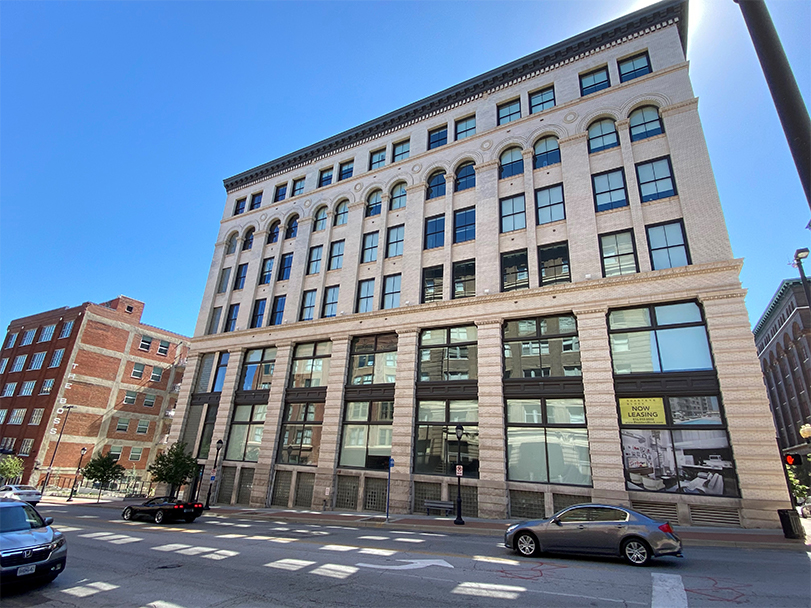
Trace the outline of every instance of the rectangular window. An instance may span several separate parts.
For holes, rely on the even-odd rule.
[[[123,418],[119,418],[117,422],[116,431],[119,432],[127,432],[129,427],[129,419]]]
[[[162,378],[163,373],[163,369],[157,366],[153,366],[150,378],[151,382],[160,382]]]
[[[416,435],[413,470],[415,474],[424,474],[454,476],[457,464],[457,459],[461,453],[461,465],[463,469],[463,476],[477,478],[479,474],[479,453],[478,404],[475,400],[422,400],[418,402],[416,426]],[[461,440],[456,439],[455,429],[458,424],[463,426],[463,434]]]
[[[541,317],[509,321],[504,325],[504,335],[503,354],[505,379],[520,379],[550,377],[582,376],[580,353],[576,322],[573,314],[549,317]]]
[[[29,421],[29,425],[34,426],[38,426],[41,422],[43,418],[44,414],[44,408],[35,408],[32,412]]]
[[[130,447],[129,461],[134,462],[140,461],[143,451],[143,447]]]
[[[262,197],[262,192],[251,195],[251,202],[249,206],[249,210],[253,210],[257,209],[261,207]]]
[[[339,292],[339,286],[330,286],[325,289],[325,294],[322,309],[322,318],[328,318],[337,316],[337,307]]]
[[[318,183],[318,187],[324,187],[330,185],[332,182],[333,174],[333,170],[330,166],[330,168],[326,169],[320,171]]]
[[[137,434],[147,434],[149,429],[150,423],[148,420],[139,420],[136,431]]]
[[[31,450],[33,446],[34,439],[30,438],[25,438],[22,442],[18,452],[18,456],[24,457],[30,455]]]
[[[471,116],[463,119],[457,120],[455,126],[456,140],[460,140],[476,134],[476,123],[475,116]]]
[[[267,412],[267,405],[237,405],[234,409],[226,452],[223,456],[225,460],[234,461],[257,462],[262,441],[265,420]]]
[[[475,240],[476,236],[475,223],[475,207],[468,207],[470,208],[461,209],[454,212],[454,243],[460,243]]]
[[[266,390],[270,388],[275,365],[277,351],[274,347],[256,349],[248,350],[245,355],[243,366],[240,376],[239,389],[245,391]]]
[[[526,228],[525,205],[524,194],[519,195],[500,200],[501,218],[501,232],[504,233]]]
[[[626,206],[628,205],[628,201],[623,169],[619,169],[592,176],[593,188],[596,212],[599,212]]]
[[[393,333],[374,336],[364,336],[353,339],[351,349],[349,378],[347,384],[352,386],[378,384],[394,384],[396,375],[397,353],[397,335]]]
[[[263,260],[259,283],[260,285],[269,284],[271,280],[273,270],[274,258],[272,257],[270,258],[266,258]]]
[[[251,317],[250,328],[259,328],[263,326],[264,317],[266,305],[266,299],[263,298],[255,300]]]
[[[24,330],[20,346],[24,346],[29,345],[33,343],[34,337],[37,329]]]
[[[331,243],[328,270],[334,270],[341,269],[342,265],[344,249],[344,241],[342,240]]]
[[[375,470],[388,470],[391,451],[392,427],[394,405],[393,401],[354,401],[345,403],[345,410],[339,466],[361,468]]]
[[[690,264],[689,254],[686,243],[682,221],[679,221],[647,227],[647,233],[653,270],[685,266]]]
[[[387,244],[387,250],[386,257],[394,257],[403,255],[404,225],[395,226],[388,229]]]
[[[565,214],[563,190],[562,184],[557,185],[537,190],[535,193],[536,203],[536,212],[537,224],[540,225],[565,219]]]
[[[445,216],[441,215],[439,216],[430,217],[425,220],[425,243],[424,248],[427,249],[439,248],[444,246]]]
[[[233,288],[235,290],[240,290],[244,288],[246,276],[247,277],[248,263],[238,265]]]
[[[609,87],[610,83],[607,67],[602,67],[598,69],[582,75],[580,77],[581,96],[585,96]]]
[[[600,247],[604,277],[617,276],[638,273],[638,267],[632,230],[606,235],[600,235]]]
[[[274,298],[273,308],[271,317],[270,321],[270,325],[281,325],[283,321],[283,317],[285,304],[286,300],[286,295],[281,295]]]
[[[293,372],[290,379],[290,388],[303,388],[327,386],[332,345],[330,341],[323,342],[298,344],[295,348],[293,360]]]
[[[443,300],[443,266],[439,265],[431,267],[424,268],[422,275],[422,303],[437,301]]]
[[[419,382],[428,382],[456,380],[477,380],[477,328],[473,326],[458,327],[422,330],[420,337],[419,370]]]
[[[293,253],[287,253],[282,255],[278,273],[277,280],[280,281],[288,280],[290,277],[292,267],[293,259]]]
[[[235,204],[234,211],[233,215],[238,215],[244,213],[247,199],[243,198],[236,201]]]
[[[400,298],[401,276],[400,274],[395,274],[393,275],[384,276],[383,303],[382,309],[390,309],[400,307]]]
[[[3,424],[5,421],[8,409],[0,409],[0,424]]]
[[[374,279],[369,279],[358,282],[358,294],[356,310],[357,313],[370,312],[373,310],[374,287]]]
[[[237,326],[237,322],[240,304],[232,304],[229,308],[223,331],[224,333],[228,332],[232,332],[236,330]]]
[[[168,341],[162,340],[159,342],[159,346],[157,350],[157,354],[161,356],[165,356],[167,355],[169,350],[170,344]]]
[[[145,351],[149,351],[151,347],[152,342],[152,338],[144,335],[145,336],[141,336],[139,347],[139,350]]]
[[[54,385],[55,379],[47,379],[44,380],[40,390],[40,395],[47,395],[51,393]]]
[[[571,278],[569,262],[568,242],[562,242],[538,247],[539,273],[539,286],[546,286],[558,283],[571,282]]]
[[[5,373],[7,366],[8,362],[8,358],[3,358],[1,359],[0,360],[0,374]]]
[[[281,184],[276,186],[275,191],[274,198],[274,202],[278,202],[282,201],[286,198],[287,190],[287,184]]]
[[[321,244],[310,248],[308,261],[307,274],[310,275],[319,273],[322,259],[323,247]]]
[[[29,370],[37,370],[41,369],[44,363],[46,352],[42,351],[43,352],[38,352],[33,355],[29,366]]]
[[[12,413],[8,423],[10,425],[22,425],[25,415],[27,409],[21,408],[12,410]]]
[[[385,161],[386,153],[385,149],[381,149],[370,153],[370,161],[369,168],[370,170],[378,168],[385,166]]]
[[[361,263],[373,262],[377,260],[378,232],[364,234],[363,241],[363,246],[361,259]]]
[[[34,389],[35,385],[35,381],[26,381],[22,384],[19,396],[29,396],[33,394]]]
[[[299,321],[306,321],[313,320],[316,302],[317,290],[308,290],[303,292]]]
[[[53,353],[50,364],[49,363],[49,368],[55,368],[60,366],[64,353],[64,349],[56,349]]]
[[[19,372],[23,370],[25,363],[27,359],[27,355],[19,355],[15,357],[12,365],[11,372]]]
[[[410,141],[406,139],[406,141],[395,143],[393,147],[393,162],[396,162],[407,159],[409,157],[410,147]]]
[[[504,253],[501,256],[502,281],[501,290],[503,292],[529,288],[527,257],[527,250],[519,250],[514,252]]]
[[[5,348],[12,348],[16,342],[17,337],[19,333],[9,333],[6,342]]]
[[[554,86],[551,86],[529,95],[530,110],[530,114],[538,113],[551,108],[555,106]]]
[[[453,300],[466,297],[472,297],[476,295],[475,278],[475,260],[467,260],[453,263],[453,288],[451,296]]]
[[[672,174],[672,170],[669,157],[656,160],[637,164],[636,168],[638,179],[641,199],[643,203],[676,195],[676,190]]]
[[[137,395],[136,391],[126,391],[124,396],[123,403],[126,404],[132,405],[136,403]]]
[[[108,453],[113,459],[113,460],[117,462],[120,458],[122,451],[122,446],[111,446]]]
[[[227,291],[230,280],[231,267],[221,269],[220,277],[217,289],[217,293],[224,293]]]
[[[145,407],[152,407],[155,405],[156,399],[156,395],[152,394],[145,394],[143,405]]]
[[[620,81],[625,82],[647,74],[651,72],[650,60],[646,51],[640,54],[618,62]]]
[[[279,450],[277,456],[277,462],[285,464],[294,464],[308,466],[316,466],[318,461],[324,405],[323,403],[290,403],[285,406],[284,422],[280,430]]]
[[[348,161],[347,162],[341,163],[339,167],[339,181],[345,180],[351,178],[353,174],[354,161]]]
[[[428,149],[429,150],[443,146],[447,144],[447,125],[446,125],[428,132]]]
[[[219,328],[222,310],[222,307],[215,307],[212,311],[207,333],[209,335],[216,334]]]
[[[53,325],[48,325],[43,327],[40,333],[40,336],[38,342],[46,342],[51,340],[54,334],[55,329],[56,325],[52,324]]]
[[[293,181],[292,193],[291,196],[297,196],[303,194],[305,185],[305,178],[300,178]]]
[[[63,325],[58,339],[69,337],[71,333],[74,322],[73,320],[69,321],[65,321]]]
[[[498,125],[506,124],[521,118],[520,99],[517,99],[498,106]]]

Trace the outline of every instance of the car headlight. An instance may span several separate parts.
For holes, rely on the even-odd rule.
[[[509,533],[518,528],[520,524],[514,524],[510,526],[507,528],[506,533]]]
[[[54,551],[62,547],[66,544],[66,540],[65,537],[60,537],[49,545],[50,551]]]

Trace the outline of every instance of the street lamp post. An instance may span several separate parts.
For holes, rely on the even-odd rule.
[[[806,299],[806,305],[811,308],[811,292],[809,289],[809,284],[803,268],[802,260],[808,257],[809,253],[809,249],[807,248],[796,249],[794,256],[794,260],[799,271],[802,285]]]
[[[87,452],[87,448],[82,446],[81,450],[79,463],[77,467],[76,474],[71,489],[70,494],[66,502],[71,502],[75,492],[79,474],[81,467],[82,461],[84,456]]]
[[[462,425],[456,425],[455,432],[457,439],[457,462],[456,466],[457,486],[456,513],[456,519],[454,520],[454,524],[459,525],[464,525],[465,523],[462,517],[461,479],[461,472],[460,470],[462,466],[461,459],[461,440],[464,433],[464,429]]]
[[[57,440],[46,474],[46,475],[41,488],[41,495],[45,495],[45,489],[49,480],[55,458],[68,417],[69,413],[74,406],[70,405],[66,405],[62,407],[66,412]]]
[[[220,451],[223,446],[223,442],[221,439],[216,442],[216,449],[214,466],[213,470],[215,474],[211,477],[216,477],[217,468],[218,464],[218,459]],[[214,481],[210,481],[209,486],[207,491],[207,495],[205,507],[206,511],[210,509],[210,502],[211,490],[216,480],[212,480]]]

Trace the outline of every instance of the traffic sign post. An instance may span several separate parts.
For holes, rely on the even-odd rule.
[[[456,465],[455,469],[457,478],[458,477],[463,477],[463,465]]]
[[[387,482],[387,493],[386,516],[386,520],[388,523],[389,519],[390,493],[391,470],[394,465],[394,460],[391,456],[389,459],[388,473]]]

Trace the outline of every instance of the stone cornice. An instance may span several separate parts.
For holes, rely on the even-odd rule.
[[[665,0],[578,35],[473,78],[402,108],[317,143],[224,180],[225,190],[229,192],[282,172],[291,170],[402,128],[421,120],[469,102],[492,92],[509,86],[654,30],[673,25],[678,27],[683,50],[687,49],[687,0]]]
[[[685,101],[661,108],[660,112],[663,117],[673,115],[692,110],[696,110],[698,105],[698,98],[694,98]]]

